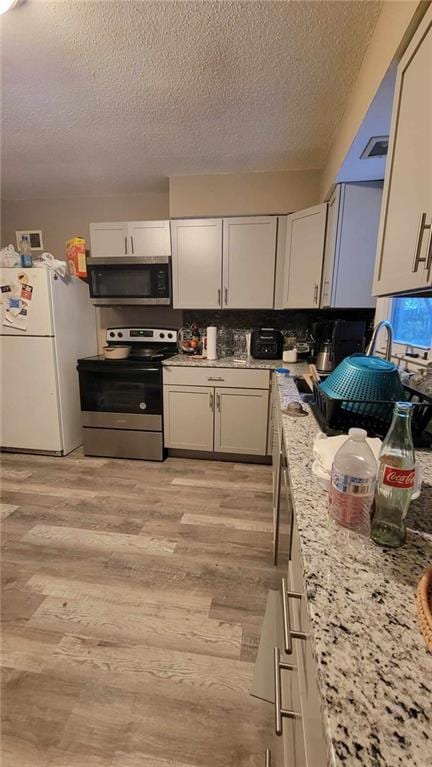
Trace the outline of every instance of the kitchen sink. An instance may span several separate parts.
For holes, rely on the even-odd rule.
[[[293,380],[296,385],[302,400],[307,403],[310,403],[314,401],[314,395],[308,386],[303,377],[299,376],[295,376]]]

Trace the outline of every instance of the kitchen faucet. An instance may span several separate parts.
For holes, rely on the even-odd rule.
[[[391,360],[392,345],[393,337],[393,328],[391,322],[387,320],[383,320],[378,323],[374,329],[372,337],[366,353],[368,356],[372,356],[374,354],[376,343],[377,337],[380,330],[385,327],[387,331],[387,336],[386,349],[385,356],[387,360]]]

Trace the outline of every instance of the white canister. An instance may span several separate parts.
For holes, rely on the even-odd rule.
[[[284,350],[283,353],[283,361],[293,363],[297,362],[297,350],[295,347],[294,349]]]
[[[217,360],[217,328],[214,326],[208,326],[207,329],[207,360]]]

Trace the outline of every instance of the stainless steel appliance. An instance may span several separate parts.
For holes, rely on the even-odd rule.
[[[177,331],[173,329],[134,328],[108,328],[106,336],[108,346],[126,344],[132,347],[130,355],[122,359],[106,359],[103,355],[78,360],[84,454],[89,455],[144,459],[160,461],[164,459],[163,436],[163,410],[162,361],[177,353]]]
[[[321,343],[319,351],[316,360],[316,367],[319,373],[326,373],[331,372],[334,368],[334,352],[333,343],[330,341],[325,341]]]
[[[281,331],[271,328],[260,328],[252,330],[251,339],[251,356],[256,359],[281,359],[283,350],[283,337]]]
[[[87,259],[89,278],[89,287],[91,300],[94,305],[169,305],[171,301],[171,260],[169,256],[143,258],[142,257],[92,257]]]
[[[339,319],[330,321],[322,321],[313,323],[312,331],[315,341],[313,356],[316,362],[317,369],[321,372],[330,372],[346,357],[352,354],[362,352],[364,348],[366,325],[365,321],[361,320],[348,320]],[[328,365],[330,347],[323,348],[325,344],[331,344],[332,347],[333,363],[330,368]],[[325,355],[321,352],[328,352]]]

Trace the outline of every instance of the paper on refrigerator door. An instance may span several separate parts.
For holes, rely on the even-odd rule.
[[[8,298],[7,305],[3,321],[3,325],[10,328],[14,328],[23,331],[27,330],[28,306],[26,302],[18,298]]]

